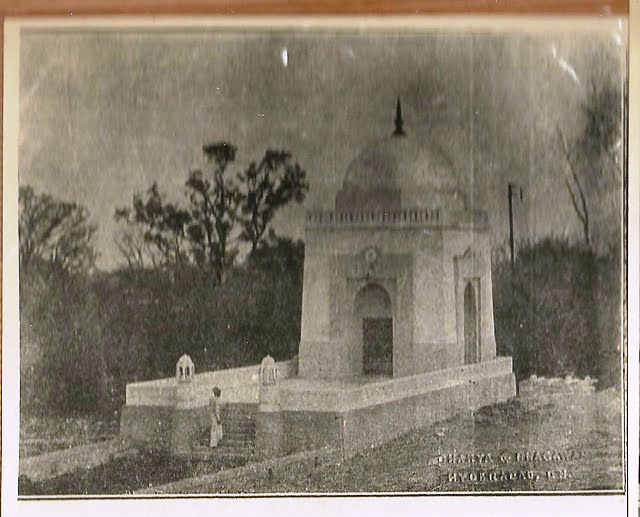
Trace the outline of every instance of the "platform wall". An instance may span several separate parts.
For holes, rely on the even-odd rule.
[[[511,358],[499,357],[492,361],[413,376],[367,383],[361,385],[313,382],[303,379],[290,378],[280,384],[277,405],[268,407],[255,405],[256,419],[256,454],[261,458],[323,448],[337,449],[346,459],[366,449],[384,444],[402,434],[452,417],[459,413],[505,401],[516,395],[516,385]],[[195,406],[183,400],[184,404],[178,404],[172,408],[162,405],[126,405],[121,416],[121,435],[140,448],[161,450],[175,454],[190,454],[208,425],[206,406]]]
[[[366,392],[354,397],[351,404],[346,403],[343,396],[341,403],[350,408],[343,411],[338,410],[333,397],[317,392],[313,395],[319,411],[282,409],[283,433],[282,454],[289,454],[315,448],[327,447],[342,450],[343,456],[347,458],[369,448],[381,445],[405,433],[452,417],[459,413],[473,410],[513,398],[516,393],[515,376],[499,358],[498,365],[492,364],[489,373],[477,367],[474,374],[466,375],[457,382],[434,382],[433,389],[423,385],[418,393],[403,397],[378,386],[380,403],[375,403]]]

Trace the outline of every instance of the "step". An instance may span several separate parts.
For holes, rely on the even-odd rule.
[[[228,429],[230,430],[234,429],[243,432],[251,432],[255,431],[256,427],[253,425],[247,425],[243,424],[231,423],[225,422],[223,419],[222,423],[223,429],[227,430]]]
[[[243,431],[252,431],[256,429],[255,424],[249,424],[245,422],[228,422],[222,419],[222,425],[224,429],[237,429]]]
[[[250,431],[244,432],[236,430],[228,429],[223,427],[223,436],[228,437],[234,437],[240,439],[248,439],[253,440],[256,435],[255,431]]]
[[[221,416],[223,420],[239,421],[252,423],[255,422],[253,415],[226,415],[222,412]]]
[[[242,445],[249,444],[253,445],[255,442],[255,440],[248,440],[241,436],[232,436],[224,435],[220,441],[221,444],[240,444]]]
[[[203,461],[221,459],[236,459],[245,460],[250,458],[253,454],[253,450],[243,450],[229,449],[225,450],[224,448],[220,447],[212,449],[210,448],[205,447],[194,449],[191,454],[193,459]]]
[[[240,432],[236,430],[231,430],[223,428],[223,439],[228,439],[240,441],[251,442],[255,441],[256,433],[254,432]],[[207,432],[200,435],[200,439],[204,441],[209,439],[211,433]]]
[[[211,448],[207,445],[202,444],[197,446],[192,450],[197,451],[210,451],[235,452],[239,453],[250,452],[256,448],[253,445],[249,446],[245,444],[225,444],[222,440],[216,448]]]
[[[256,434],[255,430],[245,430],[231,429],[223,427],[223,436],[234,436],[241,437],[249,439],[250,437],[251,439],[255,438]]]
[[[256,429],[256,425],[249,425],[245,423],[240,423],[226,422],[222,419],[222,425],[224,429],[236,429],[244,431],[252,431]]]
[[[256,434],[245,434],[233,433],[229,432],[229,433],[225,432],[223,435],[223,439],[227,439],[235,441],[251,442],[255,442]]]
[[[224,430],[236,430],[239,432],[255,432],[256,428],[255,426],[243,425],[235,425],[227,423],[226,424],[223,420],[222,425]]]
[[[248,409],[226,408],[226,410],[223,406],[221,409],[221,413],[231,414],[238,415],[254,415],[257,411],[258,410]]]
[[[241,434],[255,434],[256,430],[255,428],[246,428],[240,427],[226,426],[223,422],[222,426],[225,433],[229,433],[234,432]]]
[[[252,437],[256,435],[256,429],[245,429],[231,428],[223,426],[223,435],[234,435]]]
[[[238,441],[232,442],[224,442],[224,440],[217,445],[221,448],[230,449],[251,449],[255,448],[255,444]]]
[[[255,441],[255,436],[251,436],[232,434],[224,434],[222,440],[233,442],[254,443]]]
[[[247,419],[228,419],[223,416],[221,419],[222,423],[229,426],[250,427],[255,427],[256,423],[255,421]]]
[[[214,456],[226,456],[245,457],[249,457],[253,455],[255,450],[254,448],[232,448],[218,447],[210,450],[208,454]]]
[[[227,450],[251,450],[255,448],[255,444],[253,443],[238,441],[227,441],[223,438],[218,444],[218,449]],[[208,449],[208,444],[201,444],[200,447],[204,447]]]
[[[255,421],[255,415],[251,414],[227,413],[221,412],[221,416],[223,419],[232,420],[239,420],[252,422]]]
[[[226,412],[232,413],[247,414],[255,414],[258,410],[257,404],[256,406],[251,406],[243,407],[235,405],[229,406],[231,405],[221,405],[220,407],[221,411]]]
[[[223,426],[231,428],[234,427],[252,429],[256,427],[256,423],[251,421],[243,421],[239,420],[237,421],[232,421],[222,418],[221,421]]]
[[[232,429],[251,430],[256,428],[255,423],[241,422],[230,422],[222,419],[222,424],[224,428]]]
[[[240,435],[234,434],[227,434],[225,433],[220,441],[220,445],[229,444],[247,446],[253,447],[255,443],[255,436]],[[203,435],[197,442],[199,446],[207,447],[209,442],[209,435]]]

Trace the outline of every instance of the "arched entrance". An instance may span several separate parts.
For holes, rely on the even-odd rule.
[[[363,374],[368,375],[393,375],[393,320],[391,299],[384,288],[376,284],[368,284],[359,291],[355,300],[355,321],[361,337],[362,347],[362,358]]]
[[[464,295],[464,360],[465,364],[477,363],[479,359],[479,327],[477,295],[477,290],[472,281],[468,281],[465,288]]]

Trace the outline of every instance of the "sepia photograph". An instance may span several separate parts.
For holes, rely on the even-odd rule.
[[[520,494],[625,495],[627,487],[626,352],[628,36],[626,22],[609,19],[571,25],[484,26],[308,23],[295,18],[289,23],[68,26],[27,23],[18,27],[14,43],[17,170],[4,169],[5,186],[17,185],[17,248],[18,280],[19,343],[2,343],[19,349],[17,428],[16,456],[18,500],[112,497],[164,498],[174,496],[437,495]]]

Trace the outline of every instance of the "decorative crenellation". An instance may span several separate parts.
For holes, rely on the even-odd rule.
[[[468,212],[444,212],[439,208],[434,209],[426,208],[407,208],[395,210],[354,210],[350,211],[316,210],[307,212],[306,219],[307,226],[326,226],[379,225],[392,225],[403,226],[410,225],[439,226],[455,224],[466,224],[485,225],[489,223],[488,213],[480,209]]]

